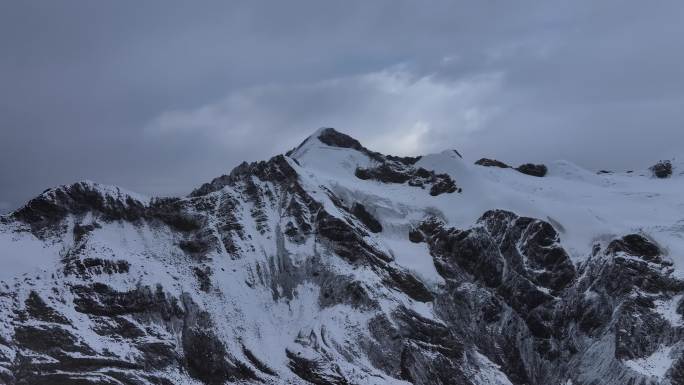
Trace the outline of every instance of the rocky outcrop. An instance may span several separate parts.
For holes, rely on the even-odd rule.
[[[356,150],[377,162],[386,162],[384,161],[397,162],[406,165],[413,165],[422,158],[420,157],[403,157],[388,155],[384,155],[378,152],[372,151],[363,146],[359,141],[351,137],[332,128],[329,127],[320,129],[317,133],[308,138],[296,148],[286,153],[287,156],[291,155],[300,148],[305,145],[308,141],[316,139],[329,146],[341,148],[348,148]]]
[[[407,166],[397,163],[386,162],[375,167],[369,168],[357,168],[355,172],[356,177],[363,180],[375,180],[384,183],[392,183],[401,184],[408,183],[408,185],[424,189],[430,187],[429,193],[433,196],[437,196],[444,193],[448,193],[461,192],[461,188],[457,187],[455,181],[447,174],[438,174],[433,171],[427,170],[421,167],[417,168]]]
[[[547,174],[548,170],[546,166],[542,164],[536,164],[529,163],[518,166],[516,170],[524,174],[537,177],[543,177]]]
[[[543,177],[547,174],[548,170],[546,166],[542,164],[537,164],[527,163],[519,166],[514,169],[519,172],[528,175],[538,177]],[[506,169],[512,167],[507,164],[503,162],[493,159],[486,158],[482,158],[475,162],[476,165],[487,167],[493,167]]]
[[[673,169],[671,162],[668,160],[663,160],[650,167],[651,172],[652,172],[654,177],[663,179],[668,178],[672,175]]]
[[[495,159],[482,158],[475,162],[476,165],[487,167],[510,168],[512,168],[510,166],[503,162],[499,161]]]

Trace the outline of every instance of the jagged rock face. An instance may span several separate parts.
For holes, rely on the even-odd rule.
[[[649,235],[635,230],[596,238],[581,260],[563,241],[575,233],[550,217],[537,218],[494,207],[483,208],[472,221],[461,220],[492,188],[462,170],[461,156],[451,152],[416,158],[392,157],[368,150],[353,138],[325,128],[285,155],[241,166],[192,192],[187,198],[148,199],[113,188],[85,182],[46,191],[0,223],[0,257],[17,261],[36,259],[35,267],[1,275],[0,290],[0,381],[9,384],[462,384],[682,384],[684,380],[684,286],[673,253]]]
[[[640,360],[655,354],[664,346],[681,346],[684,330],[679,323],[664,318],[656,309],[654,302],[665,302],[681,297],[684,281],[672,277],[666,263],[654,264],[654,257],[662,255],[658,247],[640,235],[632,234],[611,242],[604,253],[597,250],[596,257],[576,271],[565,252],[558,244],[558,235],[549,223],[501,211],[492,211],[484,214],[476,227],[467,230],[449,229],[434,220],[428,220],[421,227],[421,233],[428,243],[438,269],[457,296],[437,299],[438,309],[454,318],[454,330],[465,328],[463,337],[503,368],[512,383],[595,383],[597,373],[605,383],[660,383],[655,380],[619,368],[622,362]],[[600,363],[591,360],[598,345],[603,349]],[[482,322],[479,332],[467,326]],[[669,379],[675,384],[675,373],[674,369]]]

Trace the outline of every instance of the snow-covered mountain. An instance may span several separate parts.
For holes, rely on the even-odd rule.
[[[0,381],[9,384],[502,384],[684,384],[684,175],[684,165],[674,164],[672,175],[659,169],[619,173],[592,173],[566,162],[514,169],[491,159],[468,165],[455,150],[413,158],[384,155],[365,148],[357,140],[331,129],[319,130],[290,152],[261,162],[243,164],[182,198],[150,198],[88,181],[47,190],[20,209],[0,219]]]

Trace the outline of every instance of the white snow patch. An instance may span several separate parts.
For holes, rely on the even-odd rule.
[[[658,300],[654,301],[655,307],[655,311],[661,315],[665,319],[673,326],[684,326],[684,321],[682,315],[676,312],[679,304],[682,300],[684,296],[680,294],[668,300]]]
[[[664,378],[667,371],[672,365],[674,360],[671,356],[672,347],[667,347],[661,346],[658,350],[648,357],[624,361],[625,364],[633,370],[642,374],[660,379]]]
[[[391,238],[383,238],[382,240],[387,246],[394,257],[397,264],[415,273],[424,281],[430,284],[437,284],[444,283],[444,279],[440,276],[435,267],[432,256],[430,254],[425,243],[414,243],[407,239]]]
[[[8,281],[29,274],[33,274],[47,269],[51,270],[58,263],[60,256],[61,245],[56,243],[52,244],[44,242],[27,232],[0,231],[0,281]]]
[[[512,385],[512,384],[505,374],[501,371],[499,366],[480,353],[475,350],[474,355],[477,370],[476,368],[473,374],[471,380],[475,385]]]

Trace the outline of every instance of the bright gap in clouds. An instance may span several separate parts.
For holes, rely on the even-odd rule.
[[[365,145],[385,153],[401,155],[415,155],[443,150],[464,140],[467,135],[484,128],[489,120],[496,115],[498,108],[489,99],[498,92],[502,79],[502,74],[492,73],[479,75],[457,80],[448,80],[430,76],[415,76],[406,69],[398,68],[360,75],[327,80],[309,84],[284,84],[254,87],[234,91],[220,100],[192,109],[163,112],[147,126],[146,133],[156,139],[180,134],[198,136],[219,144],[227,151],[238,151],[249,146],[263,146],[267,142],[272,143],[272,153],[282,153],[319,127],[332,126],[357,138]]]

